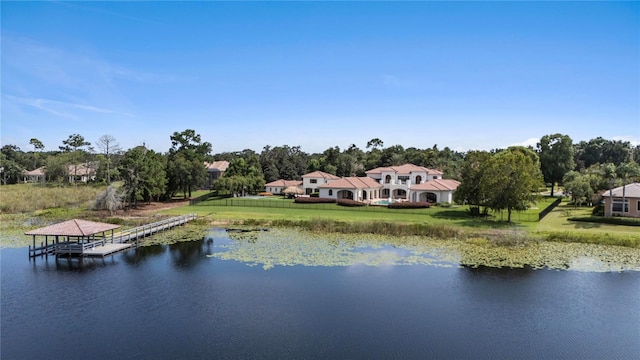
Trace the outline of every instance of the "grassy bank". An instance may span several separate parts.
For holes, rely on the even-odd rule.
[[[77,208],[86,209],[99,193],[105,190],[106,186],[79,185],[75,186],[71,185],[63,187],[54,187],[42,186],[38,184],[18,184],[10,185],[0,186],[0,214],[9,214],[33,212],[39,210],[58,208]]]
[[[458,239],[502,245],[509,245],[544,241],[618,245],[640,249],[640,238],[637,227],[599,223],[569,222],[568,218],[589,216],[591,208],[575,208],[564,203],[558,206],[540,222],[518,220],[517,212],[512,223],[508,223],[495,216],[486,219],[470,217],[466,206],[434,207],[409,211],[370,207],[364,211],[360,208],[348,208],[330,204],[293,204],[292,200],[284,200],[278,196],[256,200],[244,199],[234,199],[237,203],[233,206],[221,206],[222,200],[205,201],[195,206],[182,206],[159,211],[158,215],[180,215],[188,213],[196,213],[206,218],[208,224],[290,227],[321,233],[379,234],[386,236],[419,236],[437,239]],[[22,184],[13,186],[1,187],[3,208],[0,229],[3,247],[15,242],[20,243],[24,232],[37,227],[72,218],[80,218],[97,221],[115,222],[126,228],[148,222],[146,217],[132,217],[130,212],[121,212],[114,217],[108,217],[103,213],[90,211],[89,206],[97,194],[105,188],[86,186],[51,188]],[[536,217],[538,213],[555,199],[543,197],[537,206],[522,214],[528,219]],[[241,206],[251,201],[260,201],[270,206]]]

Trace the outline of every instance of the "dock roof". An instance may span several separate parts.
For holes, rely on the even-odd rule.
[[[70,220],[26,232],[25,235],[34,235],[49,236],[47,235],[56,236],[54,235],[63,236],[88,236],[119,228],[121,225],[110,224],[77,219]]]

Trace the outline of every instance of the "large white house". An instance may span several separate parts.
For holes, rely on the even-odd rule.
[[[341,179],[338,176],[327,173],[320,171],[316,171],[309,173],[302,176],[303,180],[302,186],[306,194],[308,195],[314,192],[317,192],[320,185],[326,184],[335,180]]]
[[[419,186],[434,180],[441,180],[443,173],[437,170],[411,164],[405,164],[400,166],[380,167],[365,172],[367,176],[379,182],[383,187],[380,198],[403,199],[414,201],[421,201],[420,197],[414,198],[409,195],[414,186]],[[433,192],[428,198],[437,200],[432,202],[451,202],[453,192],[457,186],[456,184],[447,195],[441,193],[444,189]],[[421,191],[428,192],[431,190],[441,189],[441,186],[432,186],[434,187],[423,186]],[[447,183],[448,187],[452,187],[454,183]],[[439,200],[445,198],[449,200]]]
[[[344,177],[318,186],[319,190],[319,197],[324,198],[347,199],[364,202],[375,201],[379,198],[382,187],[376,180],[368,177]]]

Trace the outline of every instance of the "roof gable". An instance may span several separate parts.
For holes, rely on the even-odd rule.
[[[229,161],[215,161],[211,163],[207,162],[204,163],[205,167],[210,171],[214,171],[216,170],[222,172],[226,171],[229,165]]]
[[[622,186],[612,189],[613,197],[623,197],[623,189],[624,191],[624,196],[628,198],[640,198],[640,183],[630,183],[625,186],[625,190]],[[603,197],[609,197],[611,191],[607,190],[603,193]]]
[[[424,172],[428,174],[435,175],[442,175],[443,173],[438,170],[407,163],[402,165],[396,166],[384,167],[380,167],[366,171],[365,174],[380,174],[384,172],[393,172],[397,174],[408,174],[418,172]]]
[[[286,180],[280,179],[269,183],[265,184],[265,186],[274,187],[283,187],[296,186],[300,186],[302,185],[302,181],[296,180]]]
[[[449,179],[433,179],[420,184],[415,185],[410,188],[413,191],[455,191],[460,184],[457,180]]]
[[[118,228],[121,226],[119,225],[76,219],[70,220],[33,230],[25,233],[25,235],[44,235],[73,236],[87,236]]]
[[[308,173],[303,175],[302,178],[322,178],[335,180],[336,179],[340,179],[338,176],[324,172],[320,171],[313,171],[315,172]]]
[[[361,189],[380,188],[383,186],[375,180],[371,178],[367,177],[347,177],[336,180],[329,183],[318,186],[318,188],[346,189]]]

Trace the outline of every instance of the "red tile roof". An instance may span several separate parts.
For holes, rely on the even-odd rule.
[[[77,236],[87,236],[100,233],[121,227],[118,225],[90,221],[77,219],[67,221],[41,228],[26,232],[25,235],[42,235]]]
[[[457,181],[452,179],[433,179],[420,184],[416,184],[418,185],[411,186],[410,190],[415,191],[451,191],[456,190],[461,183]]]
[[[265,186],[274,187],[283,187],[296,186],[300,186],[302,185],[302,181],[296,180],[286,180],[280,179],[275,181],[265,184]]]
[[[444,174],[441,171],[411,164],[403,164],[405,165],[386,167],[380,167],[366,171],[366,174],[379,174],[383,172],[394,172],[398,174],[409,174],[413,172],[425,172],[432,175],[440,175]]]
[[[322,178],[336,180],[334,179],[339,179],[339,177],[335,175],[327,173],[320,171],[316,171],[309,173],[302,176],[304,178]]]
[[[346,177],[338,180],[335,180],[329,183],[318,186],[318,188],[346,189],[361,189],[378,188],[382,188],[382,185],[380,184],[374,179],[367,177]]]

